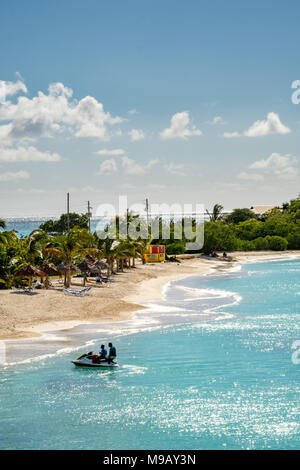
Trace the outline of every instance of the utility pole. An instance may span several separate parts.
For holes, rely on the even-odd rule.
[[[92,213],[91,211],[92,207],[90,205],[90,201],[88,201],[88,212],[86,214],[87,218],[88,216],[89,222],[89,231],[91,231],[91,221]]]
[[[147,197],[145,201],[146,205],[145,209],[146,211],[146,215],[147,225],[149,225],[149,201]]]
[[[68,233],[70,229],[70,224],[69,209],[69,193],[67,193],[67,229]]]

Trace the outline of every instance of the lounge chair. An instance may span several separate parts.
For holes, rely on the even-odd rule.
[[[42,283],[36,280],[32,282],[32,288],[38,289],[42,289],[45,288],[45,285]]]
[[[87,287],[79,290],[77,289],[64,288],[63,291],[65,293],[74,295],[78,296],[82,296],[88,293],[91,289],[91,287]]]
[[[13,290],[18,293],[22,293],[30,295],[33,295],[34,294],[33,289],[32,287],[17,287],[13,286],[12,289]]]
[[[100,275],[102,274],[99,274],[96,279],[96,282],[103,282],[105,283],[114,281],[115,280],[110,278]]]

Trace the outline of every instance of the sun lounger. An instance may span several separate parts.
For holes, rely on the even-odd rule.
[[[105,283],[114,281],[115,280],[107,277],[101,276],[103,275],[98,275],[96,279],[96,282],[103,282]]]
[[[36,280],[32,282],[32,288],[38,289],[42,289],[45,288],[45,285],[42,283]]]
[[[91,287],[87,287],[79,290],[77,289],[64,288],[63,291],[65,293],[78,296],[82,296],[88,293],[91,289]]]
[[[14,291],[18,293],[22,293],[30,295],[33,295],[34,294],[33,289],[32,287],[17,287],[13,286],[12,289]]]

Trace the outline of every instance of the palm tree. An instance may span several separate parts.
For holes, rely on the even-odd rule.
[[[4,219],[0,219],[0,228],[5,229],[6,227],[6,221]]]
[[[29,263],[35,263],[40,264],[47,261],[48,255],[44,252],[44,248],[48,242],[49,242],[50,238],[47,233],[42,230],[34,230],[28,237],[25,241],[27,244],[28,255],[27,253]]]
[[[65,285],[66,287],[70,287],[71,281],[71,268],[72,264],[79,260],[80,256],[84,253],[88,252],[93,246],[94,239],[87,229],[81,229],[74,226],[67,234],[56,237],[54,240],[48,243],[44,251],[49,254],[60,260],[65,262],[67,266],[67,269]]]
[[[26,259],[26,250],[23,243],[17,237],[14,232],[10,231],[0,232],[0,282],[3,287],[9,288],[13,285],[14,281],[14,275],[17,270],[25,263]]]
[[[16,243],[18,240],[18,238],[16,234],[12,231],[3,231],[5,232],[0,232],[0,244],[2,244],[6,246]]]
[[[142,261],[143,265],[144,264],[146,263],[145,258],[145,256],[144,256],[150,243],[151,243],[151,237],[146,238],[148,239],[140,239],[136,242],[138,243],[137,246],[136,251],[137,257],[139,257]]]
[[[221,219],[223,215],[222,212],[224,208],[223,206],[219,204],[215,204],[213,207],[211,214],[206,208],[207,215],[208,214],[210,218],[211,223],[212,222],[216,222],[216,221]]]

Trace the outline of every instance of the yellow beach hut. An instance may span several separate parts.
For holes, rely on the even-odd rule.
[[[146,262],[160,262],[165,261],[165,254],[166,256],[165,250],[165,246],[163,245],[149,245],[146,252],[144,256]]]

